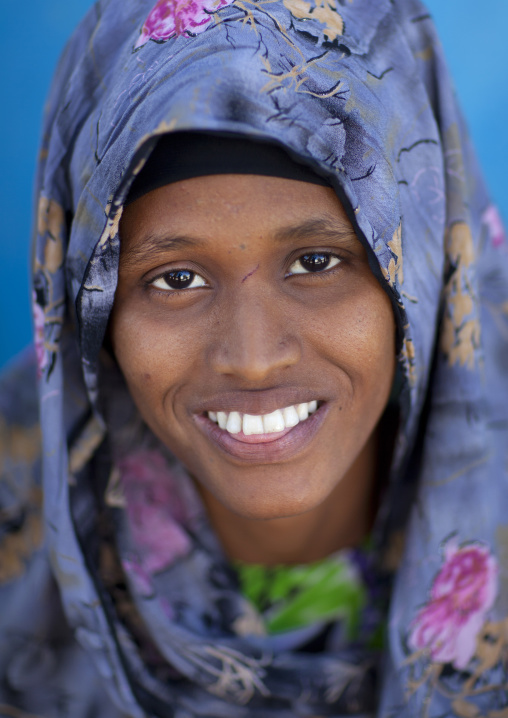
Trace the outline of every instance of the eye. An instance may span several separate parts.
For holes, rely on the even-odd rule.
[[[177,269],[165,273],[150,282],[152,286],[160,290],[166,291],[170,291],[188,289],[206,286],[205,280],[198,273],[184,269]]]
[[[338,257],[328,252],[310,252],[299,257],[296,261],[292,263],[289,269],[288,275],[314,273],[321,272],[332,268],[338,265],[342,260]]]

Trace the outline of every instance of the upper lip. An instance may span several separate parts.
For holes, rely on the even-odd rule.
[[[304,389],[300,387],[287,387],[262,390],[228,391],[217,393],[202,400],[192,407],[192,413],[199,414],[211,411],[217,412],[222,411],[228,412],[235,411],[245,414],[258,415],[268,414],[278,409],[315,400],[323,402],[327,400],[322,391],[315,389]]]

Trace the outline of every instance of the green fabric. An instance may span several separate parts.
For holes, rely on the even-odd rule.
[[[349,639],[355,639],[358,634],[361,613],[367,602],[367,591],[360,573],[358,569],[348,556],[335,555],[309,565],[267,567],[237,562],[235,566],[238,573],[241,589],[245,597],[256,607],[264,621],[267,632],[271,634],[279,633],[309,626],[317,622],[329,622],[342,619]]]

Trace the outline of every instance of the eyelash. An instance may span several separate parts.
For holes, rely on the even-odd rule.
[[[165,272],[147,281],[147,285],[159,293],[165,295],[180,293],[188,290],[207,286],[206,282],[201,275],[193,270],[182,268],[176,268]],[[318,255],[326,256],[329,259],[327,264],[322,270],[314,271],[311,270],[299,272],[289,272],[285,274],[285,278],[296,276],[310,276],[318,278],[324,278],[324,275],[328,275],[338,270],[337,269],[344,260],[334,252],[314,250],[301,254],[295,259],[291,261],[290,268],[307,256]],[[155,283],[161,279],[165,281],[165,277],[171,274],[176,276],[180,273],[187,273],[193,276],[193,283],[196,278],[202,279],[201,283],[194,287],[190,286],[181,288],[169,288],[156,287]],[[328,262],[335,260],[337,261],[329,268]]]
[[[301,263],[304,257],[319,256],[327,257],[327,264],[321,271],[314,271],[310,270],[302,272],[289,272],[284,276],[288,277],[292,276],[313,275],[311,276],[325,275],[329,273],[343,261],[339,256],[331,252],[313,250],[300,255],[291,263],[290,268],[299,262]],[[337,261],[330,267],[328,266],[329,262],[335,260]]]

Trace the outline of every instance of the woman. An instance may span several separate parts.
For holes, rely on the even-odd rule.
[[[506,482],[506,243],[496,211],[488,204],[429,17],[419,2],[237,2],[159,3],[107,3],[94,7],[68,45],[50,96],[41,157],[34,285],[44,501],[44,539],[41,544],[36,423],[28,358],[1,385],[6,442],[3,495],[1,700],[4,714],[131,716],[505,715],[506,591],[503,574]]]

